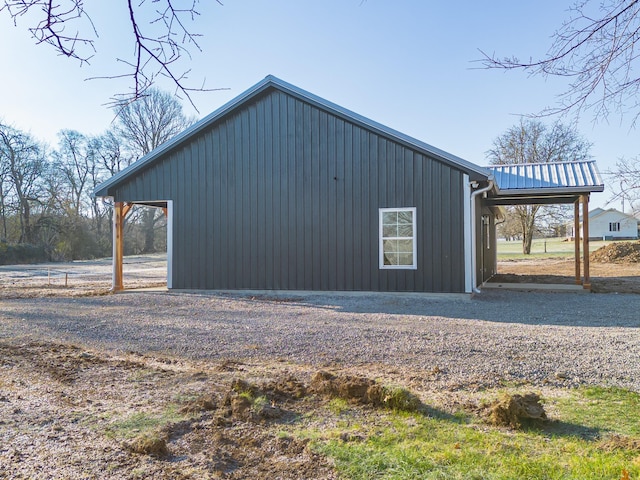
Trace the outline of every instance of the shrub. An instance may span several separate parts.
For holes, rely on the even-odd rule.
[[[5,241],[0,241],[0,264],[4,265],[19,264],[27,264],[43,262],[47,261],[47,255],[44,247],[30,244],[10,244]]]

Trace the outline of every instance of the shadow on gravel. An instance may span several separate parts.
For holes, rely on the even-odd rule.
[[[331,311],[359,314],[384,314],[404,316],[408,319],[416,317],[440,317],[448,319],[478,320],[501,323],[576,327],[627,328],[640,328],[640,320],[636,314],[640,309],[640,295],[630,294],[594,294],[551,292],[527,292],[496,290],[486,290],[470,299],[444,295],[440,298],[428,295],[410,294],[349,292],[341,293],[320,293],[280,292],[253,294],[229,292],[220,293],[212,292],[196,295],[217,295],[265,305],[276,303],[284,307],[309,307]]]
[[[318,308],[325,308],[337,311],[356,313],[377,313],[423,317],[440,317],[450,319],[478,320],[490,322],[538,325],[593,327],[610,327],[640,328],[640,320],[636,314],[640,309],[640,295],[626,294],[607,294],[597,295],[569,293],[501,291],[485,291],[469,299],[435,298],[387,294],[318,296],[311,296],[299,299],[298,304],[305,304]]]
[[[158,306],[164,304],[162,299],[179,298],[188,303],[190,299],[226,299],[241,302],[232,312],[234,316],[241,311],[243,302],[247,311],[245,320],[268,321],[274,315],[273,308],[277,304],[279,313],[286,316],[290,307],[295,318],[305,319],[300,309],[309,308],[309,313],[316,309],[339,313],[370,314],[364,321],[377,323],[376,314],[394,315],[398,318],[384,318],[380,322],[419,322],[423,319],[441,319],[451,322],[458,320],[474,320],[498,323],[576,327],[617,328],[640,328],[640,319],[637,314],[640,309],[640,295],[626,294],[601,294],[597,295],[566,293],[498,291],[485,291],[471,299],[422,297],[418,295],[399,295],[383,293],[342,294],[338,293],[312,294],[279,292],[257,295],[243,293],[215,292],[190,293],[178,292],[131,292],[131,298],[142,294],[151,303],[128,311],[128,303],[124,298],[104,297],[67,297],[6,300],[1,302],[22,303],[27,308],[9,309],[1,313],[7,318],[27,319],[47,329],[57,322],[64,324],[77,321],[82,330],[86,325],[85,314],[87,309],[94,313],[106,306],[119,307],[135,317],[140,312],[157,314],[164,317],[181,314],[182,301],[177,301],[174,309]],[[208,306],[212,320],[225,317],[225,311]],[[324,324],[332,324],[335,319],[329,314]],[[323,314],[317,312],[312,316],[317,317]]]

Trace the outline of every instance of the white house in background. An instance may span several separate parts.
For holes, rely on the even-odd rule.
[[[597,208],[589,212],[589,231],[591,239],[621,240],[626,239],[638,239],[638,230],[639,220],[633,216],[619,211],[615,209],[606,209]],[[571,238],[575,237],[572,223],[567,230]],[[580,219],[580,229],[582,229],[582,219]]]

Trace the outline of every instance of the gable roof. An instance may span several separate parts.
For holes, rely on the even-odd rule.
[[[194,135],[207,128],[235,109],[250,101],[268,89],[273,88],[304,101],[369,130],[406,145],[429,156],[433,157],[446,164],[456,167],[473,175],[476,179],[480,178],[487,179],[490,174],[488,170],[475,164],[376,122],[270,75],[261,81],[185,130],[95,188],[94,193],[95,197],[110,196],[109,190],[126,180],[154,162],[167,152],[185,142]]]
[[[622,216],[637,221],[640,227],[640,218],[638,218],[633,214],[629,214],[618,210],[614,208],[607,209],[599,208],[600,207],[590,210],[588,215],[590,221],[604,215],[609,214],[615,214],[619,217]],[[580,223],[583,221],[583,216],[581,213],[578,218]],[[566,223],[573,225],[573,221]]]
[[[603,212],[604,212],[604,209],[600,208],[596,208],[590,211],[589,212],[589,218],[593,218],[593,217],[597,216]],[[580,217],[582,217],[581,215]]]
[[[640,221],[636,217],[631,214],[625,213],[618,210],[614,208],[611,208],[606,210],[597,208],[589,212],[589,218],[592,219],[609,214],[613,214],[619,217],[626,217],[633,220]]]

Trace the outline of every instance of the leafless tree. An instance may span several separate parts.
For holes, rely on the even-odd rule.
[[[0,237],[0,240],[6,240],[8,236],[7,233],[7,217],[8,213],[7,208],[7,204],[9,193],[10,184],[8,180],[9,172],[9,166],[8,157],[3,153],[5,149],[4,147],[0,147],[0,219],[2,230]],[[4,129],[7,128],[0,123],[0,129]]]
[[[566,77],[571,81],[567,90],[561,93],[559,106],[542,113],[552,114],[573,111],[592,110],[597,118],[606,118],[612,110],[624,115],[630,115],[634,125],[640,114],[640,103],[638,95],[640,88],[640,60],[636,46],[640,46],[640,0],[605,0],[599,3],[592,0],[578,0],[569,11],[569,17],[555,33],[551,47],[543,58],[523,61],[515,57],[502,58],[481,52],[484,58],[480,60],[485,67],[510,70],[515,69],[523,70],[534,75]]]
[[[573,129],[557,122],[550,127],[535,119],[521,119],[519,123],[494,140],[493,146],[486,154],[491,164],[497,165],[531,163],[542,163],[586,160],[590,158],[590,145]],[[511,210],[519,222],[524,254],[530,254],[533,237],[536,230],[536,220],[541,213],[542,205],[517,205]]]
[[[93,138],[94,150],[99,158],[102,168],[112,176],[131,164],[133,160],[132,154],[126,151],[121,138],[113,129],[109,129],[103,134]]]
[[[211,90],[203,87],[193,87],[187,83],[189,70],[182,71],[179,66],[183,58],[190,59],[193,49],[200,51],[199,39],[201,35],[191,30],[193,22],[200,14],[198,10],[199,0],[189,0],[178,2],[174,0],[127,0],[127,17],[122,19],[123,23],[112,27],[121,30],[122,25],[128,25],[130,38],[134,46],[132,55],[119,56],[118,61],[126,66],[125,73],[115,73],[105,78],[132,78],[133,84],[130,93],[113,96],[114,103],[125,104],[146,94],[158,76],[168,77],[180,92],[193,104],[190,93],[194,91]],[[89,63],[97,53],[95,45],[98,32],[89,10],[85,8],[85,0],[4,0],[0,5],[0,12],[6,11],[17,25],[20,18],[30,14],[35,16],[34,25],[27,27],[38,44],[47,44],[60,54],[77,61],[81,64]]]
[[[497,224],[497,232],[499,236],[509,241],[516,240],[520,240],[522,235],[522,230],[518,216],[514,213],[513,207],[509,206],[506,209],[506,214],[505,218],[502,222]]]
[[[621,200],[624,208],[625,203],[629,207],[629,211],[634,214],[640,214],[640,158],[636,157],[629,159],[621,159],[617,161],[615,168],[607,172],[609,179],[609,185],[613,193],[612,200]]]
[[[124,106],[115,108],[116,120],[114,131],[131,153],[137,158],[144,156],[185,129],[196,121],[196,117],[186,117],[181,104],[173,95],[155,88],[150,88],[145,96]]]
[[[7,200],[7,196],[10,192],[15,198],[20,225],[19,243],[32,243],[34,239],[33,225],[31,219],[33,205],[39,203],[39,196],[41,185],[40,181],[45,172],[46,166],[42,147],[29,135],[9,126],[0,124],[0,163],[8,181],[9,189],[3,191],[3,202]]]
[[[114,132],[122,140],[124,145],[132,154],[134,158],[139,158],[147,154],[185,129],[196,121],[196,117],[187,117],[183,112],[181,103],[173,96],[155,88],[150,88],[145,96],[122,107],[116,107],[117,115]],[[154,252],[155,225],[161,216],[157,214],[156,209],[145,209],[141,214],[145,237],[143,253]]]
[[[55,166],[63,177],[64,183],[68,190],[66,202],[74,215],[79,216],[90,199],[87,190],[90,179],[97,174],[98,164],[94,146],[89,138],[77,131],[71,130],[63,130],[58,133],[59,141],[59,147],[55,155]]]
[[[96,158],[97,166],[96,170],[92,172],[90,179],[90,190],[93,191],[101,182],[114,175],[126,167],[130,165],[133,159],[131,155],[126,152],[121,139],[112,128],[103,134],[98,136],[92,137],[90,141],[91,148]],[[112,213],[112,208],[103,201],[95,197],[91,197],[91,207],[96,230],[96,237],[102,238],[104,223],[111,227]]]

